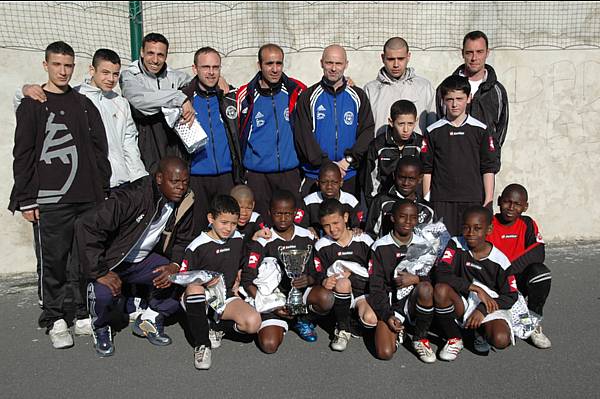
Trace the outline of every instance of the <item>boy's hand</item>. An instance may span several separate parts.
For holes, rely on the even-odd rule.
[[[283,308],[279,308],[274,310],[273,313],[278,316],[287,319],[291,319],[295,318],[293,316],[289,314],[288,310],[284,307]]]
[[[317,233],[316,229],[312,227],[308,227],[307,229],[316,237],[319,238],[319,234]]]
[[[99,277],[96,281],[101,284],[109,288],[113,296],[120,296],[122,283],[119,276],[115,272],[109,271],[105,276]]]
[[[363,230],[358,227],[354,227],[353,229],[352,227],[352,232],[354,237],[360,236],[363,232]]]
[[[477,289],[475,291],[480,299],[481,301],[486,307],[488,314],[493,312],[499,309],[497,302],[493,299],[481,288],[476,286]]]
[[[35,209],[24,211],[22,211],[22,217],[26,220],[33,223],[39,220],[39,208],[35,208]]]
[[[310,276],[306,275],[302,275],[302,276],[292,280],[291,284],[294,288],[301,289],[302,289],[310,285],[314,284],[314,280]]]
[[[337,279],[336,275],[332,275],[332,276],[326,278],[322,281],[322,285],[325,289],[329,290],[333,290],[336,285],[337,281]]]
[[[406,272],[400,272],[398,275],[394,280],[397,288],[403,288],[418,284],[419,282],[419,277],[413,274]]]
[[[169,280],[169,275],[173,274],[178,273],[179,269],[178,265],[174,263],[168,263],[170,264],[160,266],[153,270],[153,274],[159,274],[153,280],[153,285],[157,288],[161,289],[164,288],[168,288],[172,283],[170,279]]]
[[[221,89],[222,90],[224,94],[228,94],[230,90],[229,85],[225,78],[221,75],[219,78],[218,83],[217,82],[219,89]]]
[[[210,287],[215,285],[218,284],[219,280],[219,277],[216,277],[204,284],[206,287]]]
[[[483,314],[478,310],[475,310],[468,319],[466,323],[465,324],[465,328],[470,329],[474,329],[479,328],[484,318]]]
[[[236,276],[235,282],[234,283],[232,287],[232,291],[235,296],[239,296],[238,294],[239,286],[240,288],[241,276],[241,270],[239,270]]]
[[[43,89],[40,85],[36,84],[27,84],[22,87],[22,92],[24,96],[32,98],[32,99],[42,103],[46,102],[47,98],[47,97]]]
[[[253,241],[257,241],[260,238],[264,238],[262,239],[268,240],[270,239],[272,235],[271,230],[266,228],[263,228],[255,232],[252,238]]]
[[[395,316],[391,316],[387,321],[386,323],[392,332],[397,333],[398,333],[402,332],[404,328],[401,321],[396,317]]]

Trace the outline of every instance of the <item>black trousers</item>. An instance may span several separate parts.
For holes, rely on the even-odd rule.
[[[228,195],[234,186],[234,180],[231,172],[213,176],[195,175],[190,175],[190,187],[194,193],[194,207],[193,212],[194,234],[197,236],[208,227],[207,213],[212,199],[217,195]]]
[[[462,235],[462,228],[463,222],[462,220],[464,211],[471,206],[481,205],[481,202],[454,202],[432,201],[432,205],[435,214],[434,216],[436,220],[443,218],[443,222],[451,236],[455,236]]]
[[[277,190],[286,190],[291,192],[296,199],[297,207],[301,206],[303,199],[300,194],[300,170],[297,168],[286,172],[264,173],[260,173],[249,171],[247,173],[247,184],[253,192],[255,199],[255,211],[259,213],[268,225],[271,225],[271,219],[269,215],[269,205],[273,192]]]
[[[66,317],[65,303],[68,288],[73,287],[73,298],[77,318],[85,317],[87,313],[86,304],[82,296],[81,287],[81,276],[79,263],[76,255],[73,250],[74,234],[74,224],[77,217],[96,206],[92,203],[68,204],[55,204],[39,205],[40,217],[38,224],[38,234],[41,271],[41,281],[42,313],[39,319],[40,327],[51,328],[55,321]]]

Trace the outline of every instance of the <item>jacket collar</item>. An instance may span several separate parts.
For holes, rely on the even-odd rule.
[[[497,80],[497,76],[493,67],[485,63],[486,75],[485,80],[481,83],[480,90],[486,91],[496,84]],[[457,75],[464,76],[465,64],[463,64],[454,71],[453,75]]]
[[[343,84],[337,90],[334,88],[332,83],[323,76],[320,82],[320,84],[325,90],[326,91],[332,94],[335,94],[343,92],[346,89],[347,85],[347,81],[345,77],[342,77]]]

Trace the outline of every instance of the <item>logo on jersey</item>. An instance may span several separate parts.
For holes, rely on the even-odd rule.
[[[536,236],[536,241],[539,243],[544,243],[543,237],[542,236],[540,232],[538,232]]]
[[[427,153],[428,151],[428,140],[423,138],[422,145],[420,152],[423,153]]]
[[[255,123],[256,127],[261,127],[265,124],[264,115],[260,112],[258,112],[255,116]]]
[[[353,255],[353,251],[339,251],[338,253],[337,251],[337,256],[342,256]]]
[[[353,112],[349,111],[347,111],[344,115],[344,123],[347,125],[352,125],[354,121],[354,116]]]
[[[440,261],[448,264],[451,264],[455,255],[456,251],[450,248],[447,248],[444,253]]]
[[[317,257],[315,255],[314,259],[314,263],[315,269],[317,272],[322,272],[322,265],[321,260]]]
[[[364,213],[363,211],[357,211],[356,214],[358,221],[361,222],[363,221]]]
[[[396,258],[400,258],[404,256],[406,254],[402,252],[398,252],[395,254]]]
[[[427,214],[423,211],[418,213],[418,223],[421,224],[425,222],[427,218]]]
[[[492,136],[489,136],[488,141],[488,148],[490,152],[495,152],[495,147],[494,143],[493,138]]]
[[[236,107],[235,107],[231,105],[226,108],[226,114],[227,118],[232,119],[238,118],[237,117],[237,112]]]
[[[482,270],[482,267],[479,265],[475,263],[470,262],[466,262],[466,266],[469,267],[475,268],[479,270]]]
[[[452,136],[464,136],[465,134],[465,132],[449,132],[449,135]]]
[[[510,292],[518,292],[517,283],[514,275],[510,275],[508,278],[509,288],[510,286]]]
[[[368,274],[371,275],[373,274],[373,261],[371,258],[368,263]]]
[[[217,255],[223,253],[231,251],[231,249],[229,248],[220,248],[222,249],[218,249],[215,251],[215,255],[216,253]]]
[[[184,259],[179,269],[179,272],[186,272],[188,269],[188,261],[185,259]]]
[[[319,105],[318,109],[317,107],[317,112],[316,116],[317,120],[321,120],[325,119],[326,115],[325,113],[326,109],[323,105]]]
[[[248,261],[248,266],[249,268],[256,269],[260,260],[260,254],[255,252],[251,252]]]
[[[136,219],[136,223],[140,223],[144,217],[146,215],[142,213],[142,214],[139,215]]]
[[[305,214],[304,210],[300,209],[297,209],[296,214],[294,218],[294,222],[297,224],[301,223],[303,219]]]
[[[500,237],[503,239],[513,239],[518,238],[518,235],[516,234],[504,234]]]
[[[284,113],[284,119],[289,122],[289,108],[285,108]]]

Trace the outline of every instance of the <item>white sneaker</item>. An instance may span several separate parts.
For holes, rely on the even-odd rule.
[[[225,334],[223,331],[218,331],[210,329],[209,332],[209,337],[211,344],[212,349],[215,349],[220,347],[222,342],[222,339]]]
[[[76,321],[74,329],[74,332],[75,336],[92,336],[93,334],[93,330],[91,320],[89,317],[85,319],[80,319]]]
[[[343,351],[346,349],[349,342],[351,338],[351,333],[344,330],[338,331],[336,328],[334,337],[330,345],[332,350],[337,351]]]
[[[541,325],[538,325],[531,335],[530,336],[531,341],[533,345],[540,349],[547,349],[551,348],[551,342],[549,338],[543,333]]]
[[[404,330],[403,330],[399,332],[396,339],[396,348],[400,348],[398,347],[403,344],[404,340]]]
[[[447,361],[452,361],[456,359],[460,351],[464,348],[463,341],[461,338],[450,338],[442,349],[439,354],[439,359]]]
[[[414,349],[419,356],[420,360],[426,363],[432,363],[436,361],[436,356],[434,352],[431,348],[430,343],[428,339],[420,339],[422,340],[413,341],[412,344]]]
[[[49,330],[49,335],[54,348],[59,349],[72,347],[74,343],[73,342],[73,338],[66,322],[64,319],[60,319],[55,321],[51,330]]]
[[[203,345],[194,349],[194,364],[196,369],[203,370],[208,370],[211,365],[211,349]]]

